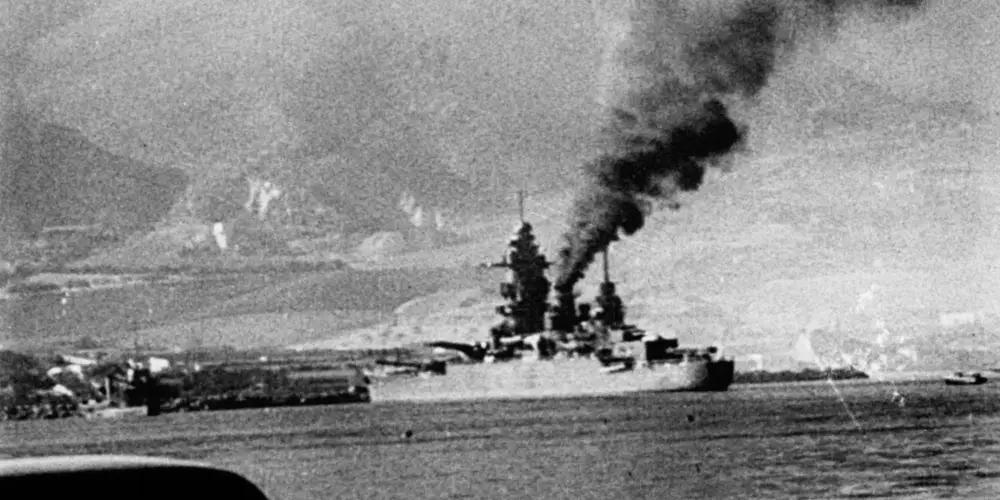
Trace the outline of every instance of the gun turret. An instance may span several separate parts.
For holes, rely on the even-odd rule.
[[[509,270],[507,278],[500,286],[500,295],[507,301],[497,311],[506,318],[503,323],[496,329],[496,336],[503,337],[511,334],[524,335],[540,332],[545,326],[546,301],[551,285],[545,275],[545,270],[550,264],[540,252],[532,231],[532,225],[523,219],[523,193],[519,193],[519,214],[521,219],[508,243],[508,249],[501,262],[489,264],[489,267],[503,267]]]

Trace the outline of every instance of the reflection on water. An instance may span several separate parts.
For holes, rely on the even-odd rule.
[[[991,498],[1000,486],[1000,386],[949,388],[940,383],[910,383],[897,386],[908,398],[905,406],[892,401],[892,385],[870,381],[838,384],[843,403],[825,382],[788,385],[735,386],[725,394],[641,394],[617,397],[435,403],[401,403],[184,414],[110,422],[19,422],[0,425],[0,434],[15,437],[0,443],[0,455],[34,455],[74,452],[135,452],[207,460],[245,473],[275,498],[399,497],[416,498],[621,498],[940,497],[949,496]],[[858,418],[860,431],[845,413],[845,403]]]

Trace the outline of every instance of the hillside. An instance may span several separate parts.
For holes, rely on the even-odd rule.
[[[990,263],[996,260],[997,214],[996,172],[990,169],[995,153],[981,146],[991,131],[944,122],[939,128],[913,131],[873,130],[862,143],[850,135],[799,140],[796,150],[761,148],[736,157],[729,173],[716,172],[701,192],[683,198],[680,210],[655,211],[645,230],[616,244],[611,252],[612,276],[628,306],[630,320],[650,330],[676,333],[685,344],[716,343],[745,363],[758,359],[768,369],[845,363],[876,370],[935,370],[992,365],[1000,340],[992,333],[1000,323],[1000,310],[995,302],[1000,282]],[[147,290],[136,304],[142,342],[154,345],[295,346],[301,348],[359,348],[400,346],[434,339],[481,340],[495,319],[496,285],[503,272],[474,270],[473,265],[499,257],[517,217],[513,207],[499,212],[485,212],[459,228],[466,243],[390,256],[378,261],[354,264],[370,270],[283,277],[257,276],[232,293],[208,283],[198,285],[198,293],[182,301],[175,292]],[[559,243],[571,190],[533,192],[527,200],[525,217],[534,224],[544,251],[552,256]],[[598,273],[594,269],[578,290],[584,299],[595,295]],[[30,311],[21,311],[14,322],[37,322]],[[113,331],[106,331],[101,341],[115,341]],[[128,328],[125,313],[117,323]]]
[[[765,366],[779,368],[824,362],[885,370],[946,370],[966,363],[989,366],[1000,343],[990,332],[1000,325],[1000,308],[994,299],[1000,291],[1000,275],[988,271],[998,256],[992,241],[997,237],[997,173],[990,168],[996,153],[980,146],[988,134],[943,121],[933,132],[872,131],[862,144],[849,136],[819,138],[802,142],[799,151],[756,151],[736,159],[731,173],[714,177],[704,190],[685,199],[680,211],[659,211],[639,234],[615,245],[611,253],[612,271],[634,322],[655,331],[673,331],[686,343],[717,343],[744,360],[760,355]],[[479,340],[495,318],[491,307],[500,302],[490,284],[503,276],[499,270],[480,287],[441,293],[404,304],[390,322],[303,346],[355,345],[363,338],[422,339]],[[408,254],[384,264],[410,266],[471,263],[498,258],[514,218],[468,228],[475,242],[449,250]],[[527,218],[534,225],[548,256],[557,248],[569,197],[559,193],[539,193],[528,199]],[[579,290],[584,298],[596,294],[595,269]],[[811,339],[815,353],[795,348],[804,334]]]
[[[262,259],[268,244],[303,259],[348,261],[363,272],[357,284],[324,275],[292,282],[243,284],[235,297],[209,289],[187,301],[155,296],[154,319],[140,328],[159,339],[186,338],[205,323],[229,344],[246,332],[246,344],[283,342],[331,346],[407,343],[441,337],[475,340],[492,320],[496,275],[471,271],[471,265],[499,256],[515,220],[513,193],[522,186],[530,192],[526,211],[549,255],[556,253],[582,163],[591,158],[601,44],[592,4],[431,0],[407,4],[395,1],[91,0],[61,4],[18,2],[13,22],[4,23],[0,96],[3,196],[0,245],[14,226],[104,222],[134,229],[156,225],[90,257],[83,264],[171,265],[182,259],[222,259],[209,225],[225,221],[234,246],[261,243],[233,259]],[[998,217],[996,65],[993,2],[974,0],[958,6],[935,0],[911,19],[894,25],[848,16],[838,34],[818,38],[781,57],[760,94],[731,106],[734,117],[751,131],[745,150],[723,162],[729,173],[713,172],[701,191],[682,196],[680,211],[655,211],[642,231],[614,246],[611,259],[632,319],[652,329],[674,329],[685,342],[718,342],[737,355],[759,354],[777,366],[816,361],[803,338],[825,358],[840,350],[888,356],[884,364],[913,365],[911,349],[922,363],[961,363],[972,352],[984,361],[995,346],[1000,278],[995,271]],[[269,216],[247,213],[248,188],[266,183],[280,191]],[[7,332],[30,328],[38,311],[18,303],[0,325]],[[436,213],[448,214],[448,238],[435,239],[413,228]],[[331,291],[372,300],[339,308],[307,297]],[[408,291],[382,296],[370,287],[386,269]],[[592,297],[596,285],[592,271],[579,292]],[[127,319],[114,318],[106,338],[127,327]],[[313,225],[302,212],[333,222]],[[324,322],[338,325],[337,331],[322,332]]]
[[[199,195],[240,207],[246,195],[246,175],[272,181],[285,192],[278,201],[297,209],[318,202],[362,232],[396,229],[400,221],[394,207],[404,191],[427,203],[459,214],[499,206],[515,186],[557,187],[573,181],[578,164],[588,158],[597,111],[595,91],[601,48],[595,5],[559,6],[520,1],[497,4],[485,1],[429,0],[404,6],[392,0],[323,3],[306,0],[175,2],[84,0],[69,2],[14,2],[14,22],[5,32],[4,95],[0,107],[9,118],[18,106],[37,120],[72,128],[102,149],[154,168],[183,170]],[[934,3],[927,14],[893,30],[867,22],[846,22],[842,36],[804,47],[788,61],[784,79],[776,78],[747,117],[758,143],[811,129],[853,131],[872,127],[885,106],[933,109],[953,99],[959,108],[988,98],[989,77],[973,71],[969,54],[981,56],[974,29],[933,50],[963,77],[946,79],[928,69],[937,64],[913,47],[892,52],[883,48],[913,37],[915,32],[950,30],[949,20],[960,14]],[[37,177],[26,176],[16,182],[29,185],[26,196],[43,200],[61,196]],[[17,125],[4,133],[4,155],[14,150],[24,132]],[[928,67],[927,78],[913,77],[904,85],[889,76]],[[934,112],[920,116],[897,114],[904,121],[937,119]],[[215,210],[195,215],[210,220]]]
[[[41,123],[31,117],[17,119],[24,137],[20,144],[23,158],[8,169],[5,183],[7,210],[14,213],[22,231],[36,233],[45,227],[99,224],[119,234],[125,235],[133,231],[148,230],[166,215],[188,182],[187,175],[179,169],[150,166],[123,156],[113,154],[88,140],[80,131],[57,125]]]
[[[81,9],[65,23],[47,27],[48,35],[30,41],[17,82],[27,107],[49,121],[77,128],[89,139],[115,153],[153,165],[180,169],[199,183],[250,174],[272,179],[290,191],[300,189],[324,195],[331,205],[351,217],[367,208],[376,227],[385,220],[385,205],[395,204],[404,188],[420,200],[432,199],[445,208],[464,209],[491,199],[497,187],[530,171],[536,179],[552,181],[557,175],[535,167],[550,164],[556,169],[570,167],[591,126],[588,114],[594,58],[586,36],[588,11],[566,12],[525,2],[498,7],[488,3],[443,2],[435,9],[400,9],[390,1],[319,3],[300,0],[277,2],[129,2],[106,0]],[[555,33],[541,26],[559,19]]]

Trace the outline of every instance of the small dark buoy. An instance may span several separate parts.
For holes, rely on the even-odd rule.
[[[403,435],[404,438],[408,439],[412,438],[413,434],[413,432],[414,431],[407,429]]]
[[[687,417],[687,421],[690,422],[694,422],[695,420],[695,416],[692,414],[688,414]]]

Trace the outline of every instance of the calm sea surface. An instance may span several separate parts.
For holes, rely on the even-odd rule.
[[[75,420],[1,423],[0,455],[23,456],[74,453],[122,453],[153,454],[207,461],[241,472],[263,487],[271,497],[286,499],[357,498],[539,498],[842,497],[996,498],[1000,493],[1000,385],[949,388],[940,383],[892,383],[868,381],[857,383],[810,383],[790,385],[734,386],[730,392],[713,394],[646,394],[615,397],[435,403],[396,403],[183,414],[98,421]]]

